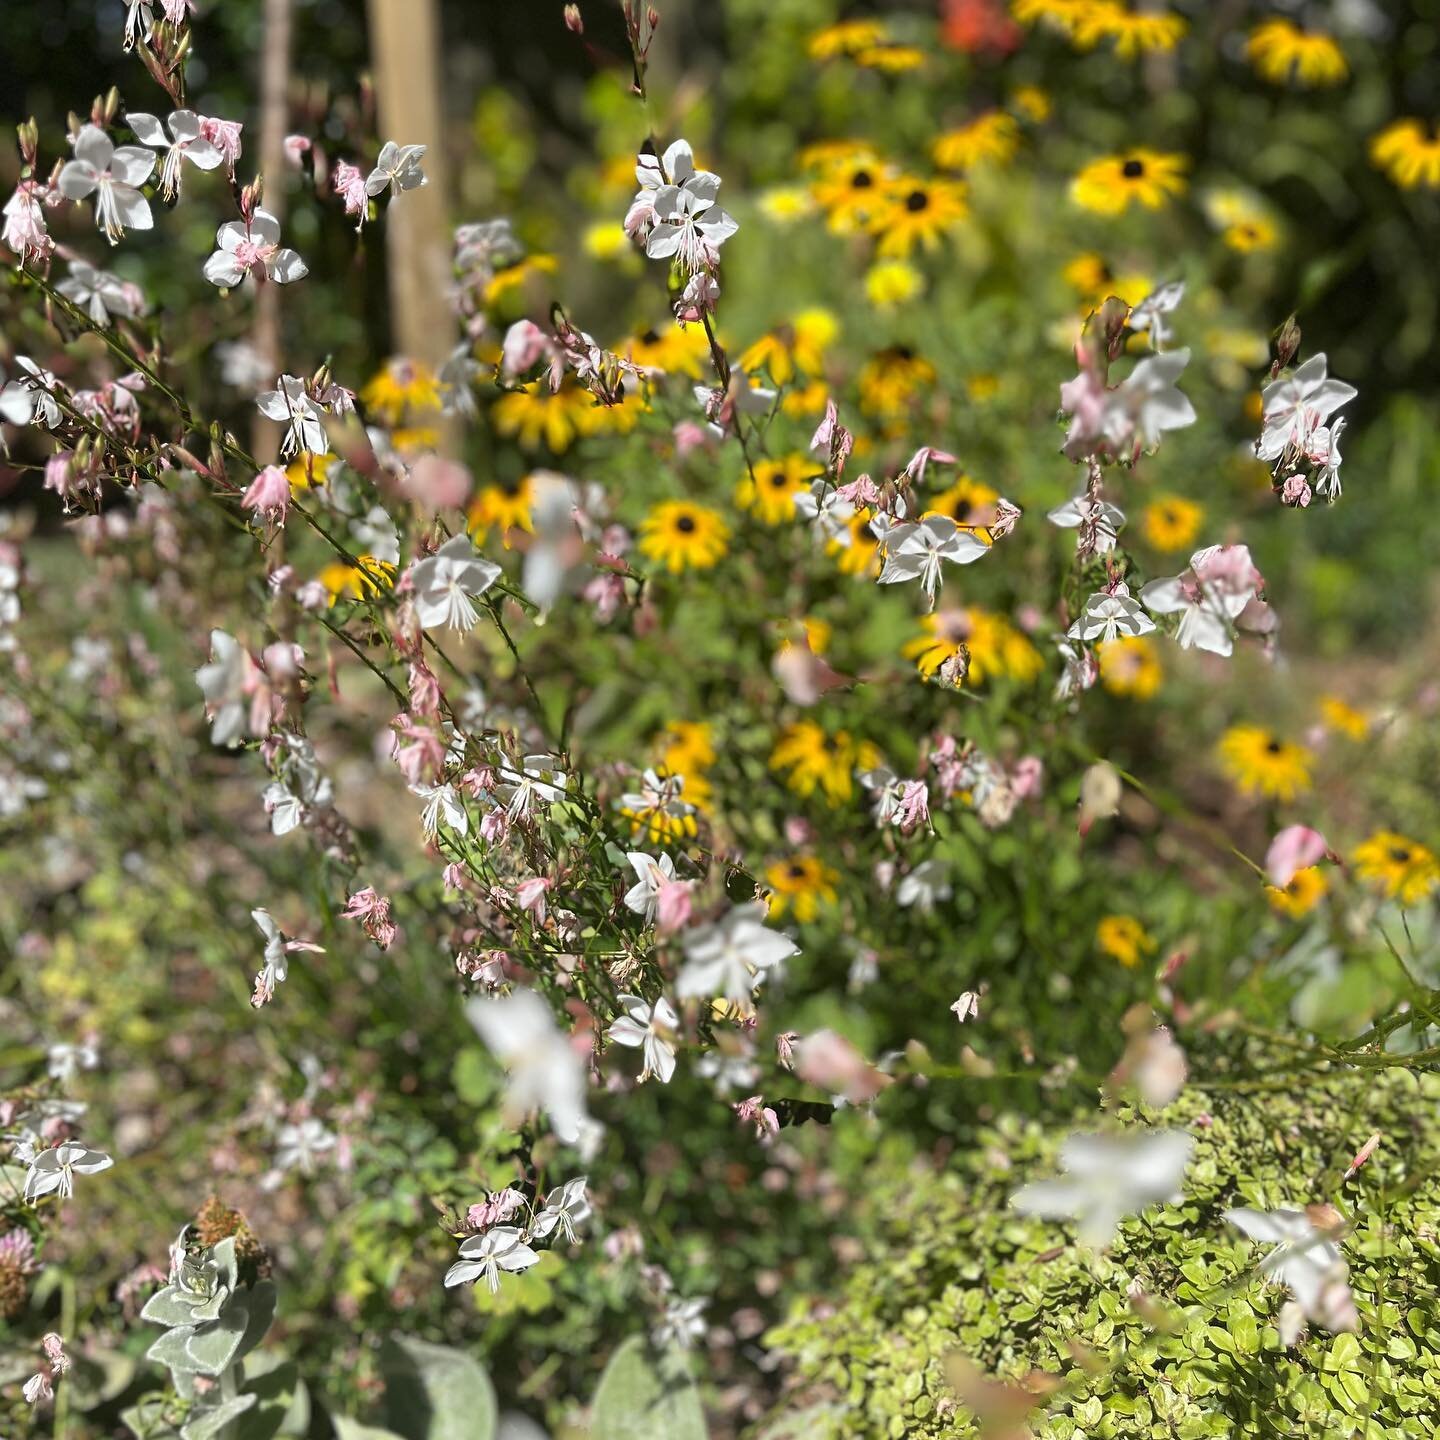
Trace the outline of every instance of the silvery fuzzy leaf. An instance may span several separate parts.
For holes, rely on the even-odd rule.
[[[312,1409],[308,1389],[298,1372],[297,1365],[273,1352],[263,1352],[247,1360],[244,1392],[257,1398],[257,1407],[245,1417],[237,1428],[236,1440],[278,1440],[282,1437],[303,1437],[309,1433]]]
[[[256,1397],[251,1394],[241,1394],[214,1407],[194,1412],[180,1432],[182,1440],[210,1440],[221,1433],[229,1424],[256,1404]]]
[[[234,1362],[249,1324],[249,1309],[243,1301],[235,1299],[218,1319],[187,1336],[185,1348],[194,1369],[203,1374],[218,1375]]]
[[[242,1338],[236,1359],[241,1359],[261,1343],[269,1329],[275,1313],[277,1294],[276,1287],[272,1281],[260,1280],[245,1294],[245,1304],[249,1314],[248,1324]]]
[[[194,1308],[194,1298],[175,1285],[168,1285],[150,1296],[141,1312],[140,1318],[167,1327],[195,1325]]]
[[[673,1351],[651,1355],[643,1339],[635,1337],[618,1347],[602,1375],[593,1406],[593,1434],[606,1440],[705,1440],[707,1432],[698,1393],[680,1358]]]
[[[406,1440],[494,1440],[498,1414],[493,1386],[483,1366],[461,1351],[407,1337],[389,1337],[380,1350],[381,1369],[386,1379],[386,1420]]]
[[[155,1340],[146,1353],[146,1359],[169,1368],[177,1375],[198,1373],[196,1363],[190,1358],[186,1345],[189,1338],[197,1332],[194,1326],[183,1326],[168,1330]]]

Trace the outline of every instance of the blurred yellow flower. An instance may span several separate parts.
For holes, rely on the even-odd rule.
[[[516,436],[523,448],[534,449],[543,442],[555,454],[563,453],[582,433],[587,433],[592,424],[590,412],[595,408],[593,398],[584,390],[568,382],[557,392],[552,392],[546,382],[535,382],[504,394],[493,405],[492,416],[496,430],[502,436]]]
[[[353,567],[340,562],[331,563],[322,569],[319,578],[330,597],[331,606],[344,597],[359,599],[367,598],[392,587],[396,567],[391,563],[369,555],[356,556],[359,565]]]
[[[666,741],[661,753],[662,763],[670,772],[683,775],[689,778],[701,774],[715,763],[717,757],[713,737],[713,726],[707,722],[673,721],[665,726]]]
[[[980,372],[968,376],[965,381],[966,392],[969,399],[976,404],[984,404],[994,399],[999,392],[1001,384],[1000,376],[987,372]]]
[[[1323,724],[1330,731],[1341,734],[1352,740],[1361,741],[1368,737],[1370,726],[1368,718],[1360,711],[1337,697],[1323,697],[1320,702],[1320,710]]]
[[[811,215],[815,208],[815,200],[807,186],[797,185],[773,187],[761,193],[758,204],[762,214],[774,224],[787,225]]]
[[[1353,856],[1358,876],[1377,889],[1388,899],[1398,899],[1402,905],[1417,905],[1440,886],[1440,863],[1429,848],[1396,832],[1380,829],[1355,848]]]
[[[801,923],[808,923],[814,919],[821,904],[833,904],[837,898],[835,883],[838,873],[815,856],[799,855],[769,864],[764,873],[765,882],[772,892],[769,902],[768,915],[779,918],[793,908],[795,919]]]
[[[903,73],[920,68],[925,63],[925,52],[918,47],[895,45],[884,45],[861,50],[852,57],[857,65],[887,73]]]
[[[535,492],[533,477],[527,475],[507,480],[493,482],[482,487],[471,503],[467,513],[467,528],[477,543],[483,542],[492,528],[499,529],[505,547],[510,548],[510,532],[517,529],[534,534],[533,511]]]
[[[1287,18],[1272,18],[1261,23],[1252,30],[1246,46],[1246,53],[1256,71],[1262,78],[1279,85],[1325,86],[1340,83],[1348,75],[1348,64],[1336,40],[1322,32],[1304,31]]]
[[[1205,514],[1204,508],[1195,502],[1176,496],[1162,496],[1147,506],[1143,512],[1142,527],[1145,538],[1155,549],[1167,553],[1187,549],[1192,545],[1198,533]]]
[[[1264,727],[1238,724],[1226,731],[1219,742],[1218,751],[1223,768],[1242,793],[1290,802],[1311,787],[1310,765],[1313,757],[1307,748],[1282,739]]]
[[[1251,253],[1274,248],[1278,238],[1277,228],[1269,219],[1259,216],[1237,222],[1222,231],[1222,241],[1228,247],[1240,253]]]
[[[1096,0],[1011,0],[1011,11],[1016,20],[1025,25],[1044,23],[1067,34],[1073,34],[1079,23],[1095,9]]]
[[[1130,60],[1144,53],[1173,51],[1188,25],[1182,17],[1168,12],[1135,11],[1115,0],[1093,0],[1080,9],[1069,28],[1076,46],[1089,49],[1103,40],[1114,40],[1116,54]]]
[[[1329,886],[1325,875],[1318,866],[1310,866],[1296,872],[1284,888],[1265,886],[1267,898],[1275,910],[1292,918],[1301,918],[1315,908],[1328,891]]]
[[[708,569],[717,564],[728,549],[729,528],[719,513],[712,508],[686,501],[666,501],[653,507],[641,525],[640,550],[650,559],[663,563],[669,572],[676,573],[688,569]]]
[[[433,370],[422,362],[401,357],[391,359],[362,389],[360,397],[369,413],[383,423],[393,427],[408,415],[439,412],[441,401],[438,377]]]
[[[916,661],[919,672],[928,679],[964,651],[969,653],[964,679],[976,685],[1001,675],[1028,685],[1043,671],[1044,661],[1030,640],[1004,617],[976,606],[944,609],[920,617],[921,634],[903,645],[901,654]]]
[[[951,485],[924,504],[923,515],[928,516],[936,514],[947,516],[963,529],[976,530],[993,523],[995,518],[995,502],[1000,498],[997,491],[962,472]]]
[[[650,329],[617,344],[614,352],[640,366],[659,369],[667,373],[682,374],[692,379],[700,379],[708,365],[710,356],[709,343],[701,328],[673,323],[662,330]]]
[[[905,261],[897,260],[880,260],[867,271],[864,282],[867,300],[878,309],[887,309],[904,303],[918,296],[924,289],[924,280],[920,271]]]
[[[884,416],[897,415],[905,410],[910,400],[921,387],[934,383],[937,372],[932,364],[906,346],[894,346],[876,353],[862,367],[857,378],[861,408],[866,414]]]
[[[857,19],[835,23],[812,34],[808,47],[811,58],[821,60],[850,56],[883,43],[889,38],[889,29],[882,20]]]
[[[1100,677],[1105,689],[1114,694],[1141,701],[1150,700],[1161,686],[1163,672],[1157,648],[1148,637],[1122,637],[1099,644],[1096,648]]]
[[[1157,943],[1137,918],[1128,915],[1112,914],[1101,919],[1096,928],[1096,942],[1102,952],[1130,968],[1138,966],[1144,957],[1157,951]]]
[[[1394,122],[1372,138],[1369,149],[1372,162],[1401,188],[1410,189],[1422,186],[1432,189],[1440,189],[1440,139],[1421,119],[1405,118]]]
[[[847,575],[869,577],[879,573],[878,542],[869,527],[875,513],[870,507],[862,507],[844,524],[845,539],[833,538],[827,544],[827,554],[835,557],[840,571]]]
[[[1161,208],[1168,199],[1184,192],[1186,184],[1183,174],[1187,162],[1184,156],[1137,147],[1116,155],[1099,158],[1083,168],[1071,184],[1072,199],[1083,208],[1105,215],[1121,215],[1134,201],[1151,210]]]
[[[329,452],[318,454],[302,449],[284,470],[292,493],[304,490],[325,482],[332,467],[339,463],[337,456]]]
[[[1083,252],[1067,263],[1062,273],[1066,281],[1089,307],[1096,307],[1111,295],[1115,295],[1129,305],[1137,305],[1155,289],[1151,277],[1138,273],[1116,275],[1101,256],[1093,252]]]
[[[929,251],[937,248],[943,236],[968,215],[965,186],[958,181],[926,180],[916,177],[902,177],[887,186],[884,200],[869,220],[869,229],[879,236],[878,251],[881,256],[905,259],[919,246]]]
[[[769,761],[772,770],[789,772],[786,778],[787,787],[803,797],[820,790],[832,807],[849,799],[853,792],[854,771],[872,769],[881,762],[880,751],[868,741],[855,741],[847,731],[842,730],[829,737],[815,721],[800,721],[783,728]]]
[[[1024,117],[1037,124],[1042,123],[1050,117],[1053,107],[1048,93],[1037,86],[1020,86],[1011,94],[1011,103]]]
[[[553,274],[558,268],[557,257],[547,254],[538,254],[526,258],[496,273],[486,286],[482,296],[486,305],[493,305],[542,276]]]
[[[796,517],[796,498],[808,489],[809,480],[824,472],[812,457],[796,452],[779,458],[760,460],[755,463],[753,480],[748,472],[737,486],[736,499],[741,508],[754,514],[766,525],[777,526],[793,521]]]
[[[584,232],[583,243],[584,252],[593,258],[607,261],[636,253],[634,244],[622,225],[614,221],[598,221],[589,225]]]
[[[932,143],[932,160],[939,169],[964,171],[982,164],[1006,165],[1016,155],[1020,140],[1020,128],[1014,117],[1002,111],[992,110],[979,115],[965,125],[941,134]]]
[[[785,325],[760,338],[742,353],[737,362],[741,370],[752,376],[764,369],[777,385],[787,385],[798,372],[816,376],[823,368],[825,351],[839,333],[839,322],[833,313],[823,308],[815,307],[798,313]]]
[[[829,395],[828,388],[823,380],[817,379],[802,385],[789,387],[781,398],[781,412],[788,416],[803,417],[818,415],[823,412]]]

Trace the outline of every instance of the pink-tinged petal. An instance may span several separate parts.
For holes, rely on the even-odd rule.
[[[116,184],[112,188],[116,212],[123,229],[147,230],[153,227],[153,219],[150,206],[141,192],[128,186]]]
[[[222,250],[214,253],[208,258],[203,267],[204,277],[213,284],[222,288],[231,289],[239,285],[244,277],[245,271],[231,255]],[[283,409],[279,416],[271,415],[271,419],[284,419],[285,415]]]
[[[278,283],[287,283],[304,278],[308,273],[308,266],[294,249],[282,248],[275,253],[267,268],[267,273]]]
[[[257,243],[268,245],[278,245],[281,234],[279,222],[272,213],[258,207],[254,212],[250,228],[251,238]]]
[[[1281,830],[1273,839],[1266,855],[1266,870],[1272,885],[1281,890],[1288,885],[1296,873],[1315,864],[1326,855],[1329,846],[1320,832],[1302,825],[1293,825]]]
[[[109,168],[114,179],[126,185],[139,186],[149,179],[155,168],[157,158],[152,151],[135,146],[122,146],[114,151]]]
[[[83,161],[75,160],[67,163],[62,169],[59,177],[58,188],[67,199],[78,201],[84,199],[94,191],[98,183],[98,174],[94,167]]]
[[[245,227],[239,222],[232,221],[224,224],[217,230],[217,244],[221,251],[232,254],[248,239]]]
[[[109,166],[114,150],[113,144],[105,132],[98,127],[86,124],[82,129],[74,145],[75,159],[91,166],[97,171],[105,171]]]
[[[184,153],[188,160],[202,170],[208,171],[217,168],[222,162],[224,157],[219,148],[206,139],[200,138],[187,143]]]
[[[170,142],[158,117],[152,114],[140,112],[127,112],[125,122],[142,144],[156,147],[167,148]]]

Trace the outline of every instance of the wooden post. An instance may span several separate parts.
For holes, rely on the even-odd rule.
[[[382,224],[386,232],[391,343],[395,352],[440,368],[456,344],[456,322],[449,304],[452,240],[447,201],[439,10],[438,0],[368,0],[370,44],[381,140],[428,146],[423,162],[428,184],[399,197],[386,211]]]
[[[260,78],[260,113],[258,164],[264,183],[262,206],[283,223],[285,209],[284,140],[289,126],[289,88],[292,42],[293,0],[264,0]],[[270,375],[279,376],[283,361],[280,318],[280,286],[269,282],[257,286],[252,345]],[[279,448],[280,426],[257,413],[252,426],[252,452],[264,462]]]

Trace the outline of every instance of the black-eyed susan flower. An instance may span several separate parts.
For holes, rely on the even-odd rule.
[[[863,153],[854,157],[825,167],[813,186],[813,197],[826,214],[828,227],[835,233],[850,233],[868,226],[886,203],[889,180],[886,167],[871,153]]]
[[[1351,740],[1362,741],[1369,737],[1370,721],[1364,713],[1337,697],[1323,697],[1320,702],[1321,722],[1328,731],[1342,735]]]
[[[1155,290],[1151,277],[1141,272],[1116,273],[1100,255],[1093,252],[1083,252],[1067,263],[1062,272],[1064,279],[1075,290],[1087,309],[1097,308],[1107,298],[1113,295],[1132,306],[1137,305]]]
[[[1137,11],[1115,0],[1092,0],[1077,16],[1071,28],[1072,39],[1078,47],[1088,49],[1104,41],[1113,41],[1116,54],[1122,58],[1131,59],[1147,53],[1172,52],[1187,30],[1186,20],[1172,13],[1148,10]]]
[[[1123,636],[1096,646],[1096,654],[1101,682],[1109,692],[1126,698],[1144,701],[1151,699],[1161,686],[1163,671],[1156,646],[1147,636]]]
[[[1418,118],[1404,118],[1396,121],[1375,135],[1370,142],[1369,151],[1372,162],[1397,185],[1404,189],[1425,188],[1440,189],[1440,140],[1433,128]]]
[[[714,765],[717,758],[713,727],[710,723],[701,721],[671,721],[665,727],[661,754],[662,764],[667,771],[690,778],[700,775]]]
[[[330,597],[331,606],[343,598],[366,599],[392,587],[396,569],[395,565],[370,555],[358,555],[356,567],[340,562],[331,563],[322,569],[319,579]]]
[[[818,375],[823,368],[826,350],[839,333],[839,322],[834,313],[821,307],[811,307],[794,315],[789,322],[763,336],[744,351],[738,359],[739,368],[750,376],[764,370],[777,385],[787,385],[799,373],[810,376]]]
[[[753,468],[753,475],[746,473],[736,490],[736,502],[767,525],[778,526],[793,521],[797,514],[796,500],[799,495],[808,491],[809,482],[817,476],[818,468],[813,459],[801,453],[792,453],[782,457],[757,461]]]
[[[808,49],[811,58],[822,61],[844,57],[852,57],[859,53],[883,44],[889,39],[889,27],[882,21],[874,19],[853,19],[828,26],[816,32],[809,38]]]
[[[869,228],[878,238],[878,253],[883,256],[905,259],[918,247],[933,251],[945,235],[968,215],[964,186],[961,182],[901,176],[887,187],[884,204],[870,217]]]
[[[847,575],[867,577],[878,575],[880,568],[877,539],[869,527],[876,511],[868,507],[860,507],[843,524],[842,532],[832,537],[827,543],[827,553],[835,558],[840,571]]]
[[[1208,221],[1221,232],[1222,242],[1230,249],[1246,254],[1273,249],[1279,239],[1279,228],[1261,200],[1251,193],[1235,188],[1212,189],[1205,195],[1204,206]]]
[[[326,482],[333,468],[340,463],[337,456],[329,452],[318,454],[302,449],[284,470],[292,494]]]
[[[1316,907],[1328,892],[1329,885],[1324,872],[1317,866],[1310,866],[1297,871],[1284,887],[1266,886],[1267,899],[1275,910],[1291,918],[1302,918]]]
[[[666,501],[654,507],[642,522],[639,548],[648,558],[663,564],[670,572],[677,573],[687,569],[708,569],[717,564],[728,549],[729,527],[719,513],[711,508],[688,501]]]
[[[1174,496],[1161,496],[1146,506],[1142,516],[1142,531],[1147,542],[1157,550],[1166,553],[1189,549],[1198,535],[1205,513],[1203,506],[1182,497]]]
[[[820,415],[825,409],[829,396],[829,389],[823,380],[815,379],[800,385],[789,387],[781,397],[780,408],[784,415],[803,418]]]
[[[924,51],[918,47],[894,44],[885,44],[863,49],[852,57],[856,65],[889,74],[899,74],[919,69],[924,65],[926,57]]]
[[[965,171],[982,165],[1005,166],[1014,158],[1020,143],[1020,127],[1015,118],[1003,111],[993,110],[979,115],[964,125],[943,133],[934,140],[931,151],[933,163],[941,170]]]
[[[1306,747],[1284,740],[1265,727],[1238,724],[1227,730],[1219,743],[1218,752],[1223,768],[1242,793],[1289,802],[1310,789],[1312,754]]]
[[[493,529],[499,530],[506,549],[511,544],[511,532],[517,530],[534,534],[533,512],[535,497],[534,477],[527,475],[493,482],[483,486],[473,500],[467,512],[468,530],[477,543],[482,543]]]
[[[1045,667],[1041,655],[1027,637],[1003,616],[977,606],[941,610],[920,617],[921,634],[903,645],[901,654],[916,661],[917,668],[924,677],[931,678],[949,664],[958,684],[963,681],[978,685],[994,677],[1007,677],[1023,685],[1033,682]]]
[[[856,740],[844,729],[829,736],[818,722],[806,720],[789,725],[782,730],[769,760],[771,770],[786,772],[786,786],[800,796],[807,797],[819,791],[832,807],[847,801],[853,793],[853,779],[855,771],[873,769],[881,760],[879,750],[869,742]]]
[[[1095,8],[1095,0],[1011,0],[1011,11],[1015,19],[1025,25],[1044,24],[1067,35],[1073,35],[1077,27]]]
[[[862,412],[875,416],[894,416],[903,412],[920,389],[934,383],[936,376],[935,366],[904,345],[889,347],[873,355],[862,367],[857,378]]]
[[[484,288],[483,301],[488,306],[495,306],[531,287],[539,288],[546,277],[554,274],[558,267],[558,260],[554,255],[537,254],[522,259],[507,267],[496,272]]]
[[[1146,956],[1156,953],[1157,943],[1137,918],[1122,914],[1112,914],[1101,918],[1096,927],[1096,943],[1100,950],[1129,968],[1136,968]]]
[[[924,277],[917,268],[903,260],[879,260],[865,273],[864,282],[866,298],[875,309],[888,310],[914,299],[922,293],[924,288]]]
[[[693,379],[701,378],[709,359],[709,345],[702,329],[692,326],[682,326],[677,323],[662,329],[649,329],[627,339],[615,347],[616,353],[639,367],[684,375]]]
[[[1246,43],[1246,54],[1257,74],[1269,82],[1280,85],[1327,86],[1341,83],[1348,75],[1348,67],[1343,51],[1332,37],[1322,32],[1303,30],[1289,19],[1276,17],[1262,22],[1253,29]]]
[[[371,416],[390,426],[397,426],[407,417],[437,413],[441,407],[441,397],[438,378],[435,372],[422,362],[402,357],[390,359],[361,391],[361,398]]]
[[[563,453],[585,431],[590,422],[590,414],[596,407],[592,398],[585,390],[569,382],[553,393],[546,382],[534,382],[504,394],[495,402],[492,412],[495,427],[500,436],[516,436],[525,449],[536,449],[542,442],[555,454]]]
[[[925,503],[923,515],[939,514],[947,516],[963,529],[981,529],[993,523],[996,517],[996,502],[1000,499],[999,492],[962,473],[952,484]]]
[[[837,896],[835,885],[838,876],[835,870],[813,855],[795,855],[788,859],[773,862],[764,870],[764,881],[771,891],[768,910],[769,917],[778,918],[792,910],[797,922],[808,923],[814,919],[821,906],[835,903]]]
[[[1429,848],[1397,832],[1379,829],[1354,849],[1353,856],[1356,872],[1362,880],[1374,887],[1387,899],[1399,900],[1402,905],[1418,904],[1440,887],[1440,862]]]
[[[1102,215],[1120,215],[1134,202],[1153,210],[1161,208],[1170,198],[1182,194],[1186,187],[1184,173],[1187,163],[1185,156],[1138,147],[1115,155],[1099,158],[1083,168],[1071,184],[1071,196],[1083,208]]]
[[[1041,124],[1050,118],[1053,108],[1050,97],[1046,91],[1036,86],[1019,86],[1010,95],[1010,105],[1026,119],[1037,124]]]

